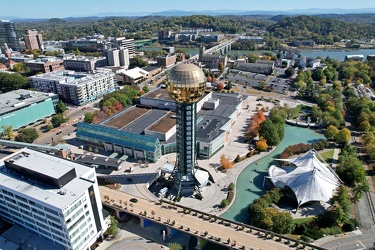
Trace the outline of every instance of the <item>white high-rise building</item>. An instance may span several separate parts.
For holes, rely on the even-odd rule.
[[[115,49],[108,49],[107,51],[107,55],[108,65],[111,66],[119,67],[120,65],[120,61],[119,50]]]
[[[112,47],[116,48],[120,47],[124,47],[124,48],[128,49],[129,57],[132,58],[135,56],[135,44],[134,39],[127,39],[124,37],[120,37],[112,39]]]
[[[125,68],[126,69],[130,68],[129,67],[130,62],[129,59],[129,51],[128,49],[123,47],[119,47],[118,49],[108,49],[107,51],[107,55],[108,65],[111,66],[120,67],[120,66]]]
[[[105,232],[108,227],[104,221],[102,211],[102,206],[96,176],[95,169],[54,156],[25,148],[3,159],[0,165],[0,215],[3,219],[26,229],[55,244],[58,248],[80,250],[88,249]]]

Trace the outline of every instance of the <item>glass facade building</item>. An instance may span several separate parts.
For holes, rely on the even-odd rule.
[[[20,51],[20,47],[15,28],[14,23],[6,20],[0,20],[0,47],[3,53],[5,53],[5,48],[4,44],[6,43],[8,47],[14,51]]]

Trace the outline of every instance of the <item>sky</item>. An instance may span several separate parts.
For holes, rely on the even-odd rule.
[[[174,9],[179,10],[191,11],[198,10],[219,10],[223,9],[238,10],[264,10],[275,11],[317,8],[326,9],[331,9],[335,8],[344,9],[364,9],[375,8],[375,0],[316,0],[312,1],[306,0],[234,0],[230,1],[218,0],[65,0],[61,1],[53,0],[17,0],[16,5],[6,8],[4,2],[10,0],[0,0],[0,17],[9,16],[27,18],[50,18],[54,17],[61,18],[73,16],[91,16],[99,13],[116,12],[135,12],[150,13]]]

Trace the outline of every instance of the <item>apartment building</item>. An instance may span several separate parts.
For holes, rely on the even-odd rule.
[[[108,65],[110,66],[121,67],[119,66],[126,68],[124,69],[128,69],[129,68],[130,60],[129,51],[128,49],[123,47],[120,47],[116,49],[109,49],[106,51],[107,55]]]
[[[64,69],[64,64],[63,60],[53,57],[41,57],[34,60],[30,60],[25,62],[25,67],[29,68],[31,72],[37,73],[42,72],[40,73],[45,73],[62,70]]]
[[[127,39],[124,37],[120,37],[112,39],[112,47],[115,48],[124,47],[122,48],[128,49],[128,53],[130,58],[131,58],[135,56],[135,46],[134,39]]]
[[[115,74],[109,69],[101,68],[92,73],[80,73],[78,72],[65,70],[37,75],[29,77],[29,80],[32,87],[39,91],[58,94],[60,98],[67,102],[77,105],[84,105],[100,98],[105,94],[115,91],[114,78]]]

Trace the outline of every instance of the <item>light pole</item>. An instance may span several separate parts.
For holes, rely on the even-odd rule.
[[[340,243],[337,243],[337,246],[336,250],[339,250]]]

